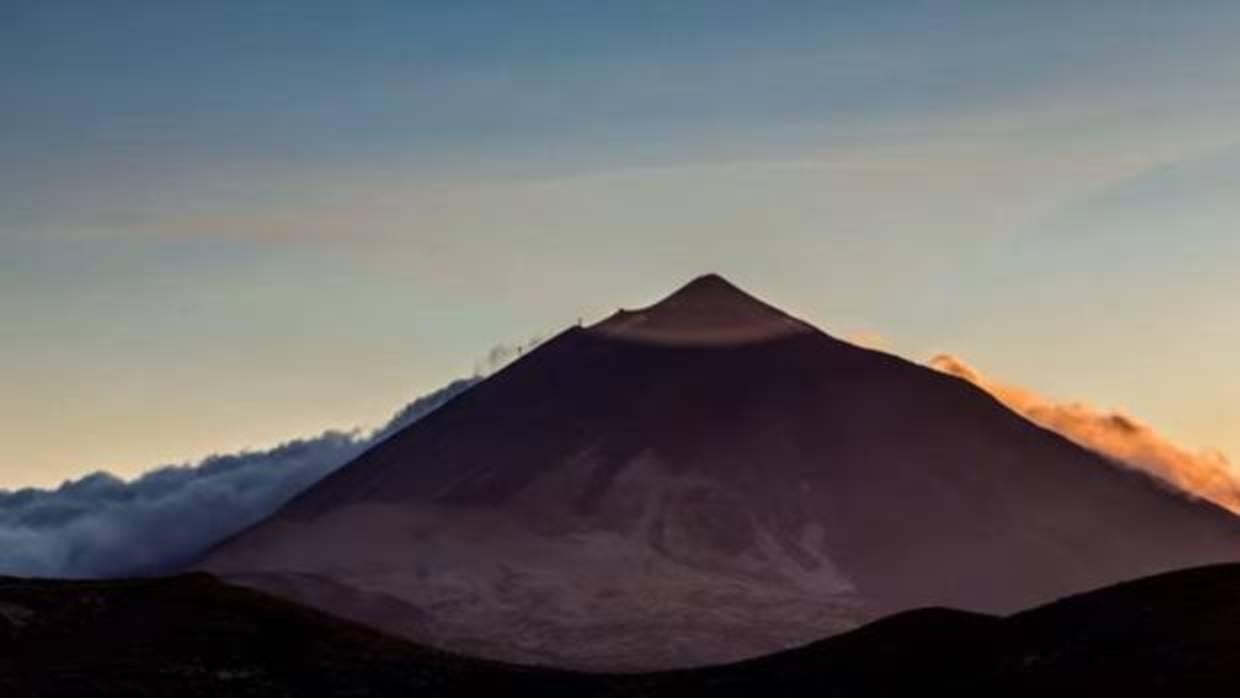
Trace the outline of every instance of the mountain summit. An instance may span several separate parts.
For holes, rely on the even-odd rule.
[[[631,670],[712,664],[799,645],[897,611],[933,605],[1005,614],[1080,591],[1179,567],[1240,559],[1240,520],[1210,504],[1190,501],[1026,421],[962,379],[842,342],[754,298],[717,276],[704,276],[651,307],[618,313],[591,327],[572,327],[304,492],[266,521],[216,548],[202,564],[209,571],[440,647],[486,657],[573,668]]]
[[[761,341],[791,334],[814,331],[812,327],[753,297],[716,274],[710,274],[697,278],[655,305],[635,311],[620,311],[591,328],[596,332],[617,338],[658,343],[690,345],[715,345]]]

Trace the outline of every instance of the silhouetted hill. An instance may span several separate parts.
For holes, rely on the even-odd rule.
[[[204,573],[176,577],[117,581],[67,581],[0,579],[0,695],[10,698],[29,696],[101,697],[286,696],[484,695],[509,689],[538,674],[421,648],[356,624],[263,593],[226,584]]]
[[[1240,624],[1240,564],[1177,572],[1089,593],[1004,619],[943,609],[909,611],[804,647],[727,666],[644,675],[584,675],[500,665],[432,651],[264,594],[224,584],[206,575],[113,582],[0,580],[0,694],[7,698],[109,696],[133,698],[176,696],[418,696],[422,698],[471,698],[490,695],[527,695],[542,698],[725,698],[886,695],[1010,696],[1015,695],[1221,695],[1240,681],[1240,662],[1236,662],[1235,628]]]
[[[1240,680],[1235,635],[1240,619],[1240,565],[1231,564],[1174,572],[1079,595],[1003,619],[940,609],[906,612],[806,647],[728,666],[659,676],[651,696],[708,695],[714,698],[768,696],[945,695],[951,696],[1146,695],[1201,696],[1228,693]]]

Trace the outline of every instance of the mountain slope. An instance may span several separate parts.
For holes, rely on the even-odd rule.
[[[420,422],[403,430],[304,493],[267,521],[220,546],[203,562],[205,569],[441,647],[494,658],[576,668],[638,670],[717,663],[769,653],[914,607],[943,606],[1005,614],[1085,589],[1181,567],[1240,559],[1240,521],[1212,505],[1187,500],[1029,423],[965,382],[888,355],[848,345],[751,297],[718,277],[708,275],[648,309],[623,311],[592,327],[569,329]]]

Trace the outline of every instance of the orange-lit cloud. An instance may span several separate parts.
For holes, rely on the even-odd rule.
[[[1193,496],[1210,500],[1240,515],[1240,475],[1224,455],[1216,451],[1194,451],[1179,445],[1133,417],[1119,412],[1100,410],[1078,402],[1060,403],[1025,388],[1005,384],[991,379],[958,358],[947,354],[941,354],[931,359],[929,366],[973,383],[1028,419],[1120,464],[1143,471]]]

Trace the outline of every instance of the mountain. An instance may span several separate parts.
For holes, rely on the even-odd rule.
[[[441,648],[501,660],[580,669],[632,671],[716,664],[794,647],[910,608],[942,606],[987,613],[1010,613],[1079,591],[1177,568],[1240,559],[1240,520],[1212,505],[1182,497],[1026,421],[963,380],[834,338],[713,276],[700,277],[654,306],[618,313],[591,327],[572,327],[305,491],[264,522],[221,544],[201,562],[202,569]]]
[[[1006,618],[942,609],[911,610],[803,647],[736,664],[684,671],[633,675],[590,675],[507,666],[438,652],[259,592],[228,585],[202,573],[162,579],[76,582],[0,578],[0,695],[16,698],[213,696],[418,696],[450,698],[496,695],[534,695],[544,698],[723,698],[884,695],[1020,696],[1069,695],[1219,696],[1240,681],[1240,663],[1235,662],[1235,630],[1240,618],[1240,564],[1176,572],[1091,592]]]

